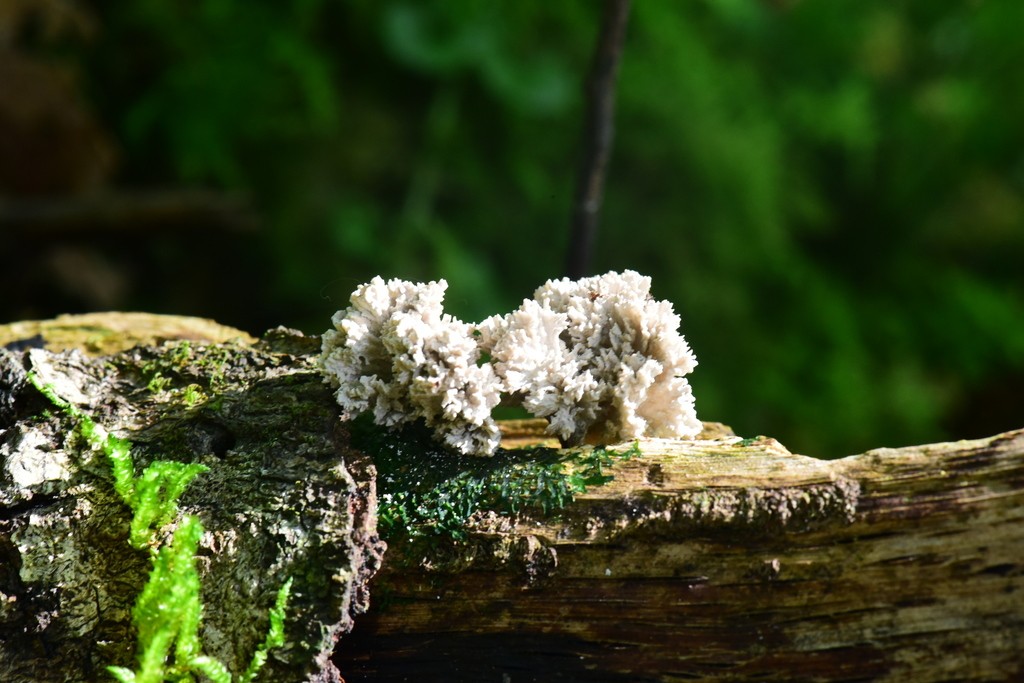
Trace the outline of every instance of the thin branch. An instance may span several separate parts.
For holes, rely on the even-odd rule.
[[[566,274],[574,279],[584,276],[589,268],[596,234],[606,174],[614,132],[614,107],[615,89],[630,7],[630,0],[606,0],[598,42],[586,85],[587,109],[582,145],[583,151],[573,208],[570,240],[566,264]]]
[[[124,231],[142,234],[162,229],[205,229],[212,227],[228,231],[248,231],[258,227],[258,220],[248,200],[243,196],[200,190],[159,190],[146,192],[108,192],[82,196],[25,199],[0,203],[0,229],[9,233],[51,237],[61,235]]]

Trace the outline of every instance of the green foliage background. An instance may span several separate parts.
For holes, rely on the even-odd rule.
[[[768,433],[798,451],[829,455],[1024,426],[1019,387],[1024,375],[1024,88],[1023,4],[1016,0],[642,1],[634,3],[619,85],[616,139],[594,272],[631,267],[653,277],[655,294],[673,301],[701,364],[692,378],[701,418],[723,420],[744,434]],[[561,275],[582,116],[581,84],[595,39],[600,3],[590,1],[208,0],[108,0],[94,5],[103,33],[80,52],[91,98],[122,144],[122,175],[126,182],[195,184],[245,190],[264,218],[264,230],[239,255],[267,265],[231,323],[246,325],[245,307],[261,308],[282,323],[319,333],[355,285],[378,273],[413,279],[448,278],[450,310],[471,320],[509,310],[547,278]]]

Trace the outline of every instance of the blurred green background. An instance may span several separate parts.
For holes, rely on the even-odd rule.
[[[356,285],[376,275],[449,280],[448,310],[471,321],[511,309],[544,280],[562,275],[583,115],[582,89],[600,18],[598,1],[196,0],[6,0],[0,16],[0,237],[5,263],[3,321],[106,308],[203,315],[256,332],[279,323],[319,334]],[[879,446],[978,436],[1024,426],[1024,4],[1016,0],[643,1],[634,3],[617,93],[617,134],[592,272],[631,268],[652,276],[655,296],[673,301],[701,365],[692,377],[700,417],[729,423],[742,435],[774,435],[796,451],[832,457]]]

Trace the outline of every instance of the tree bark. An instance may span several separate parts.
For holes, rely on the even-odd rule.
[[[832,462],[794,455],[774,440],[642,441],[642,456],[616,465],[612,482],[582,496],[556,516],[510,520],[484,519],[462,542],[412,541],[391,545],[385,565],[371,585],[376,601],[334,657],[349,682],[418,680],[475,681],[916,681],[1024,681],[1024,430],[1020,430],[985,439],[898,449],[880,449]]]
[[[98,422],[133,441],[139,467],[156,457],[205,462],[211,468],[187,489],[182,505],[200,516],[208,531],[202,552],[207,650],[236,664],[262,634],[273,593],[287,574],[297,581],[287,623],[289,646],[274,654],[266,680],[425,681],[680,681],[684,680],[959,681],[1022,680],[1024,671],[1024,429],[976,441],[877,450],[831,462],[795,455],[770,438],[742,439],[711,423],[695,441],[641,440],[641,456],[615,463],[609,483],[587,491],[562,510],[506,516],[485,510],[474,517],[461,540],[432,537],[394,539],[372,583],[384,547],[375,534],[374,466],[354,448],[314,365],[318,340],[279,330],[255,341],[205,321],[142,315],[1,326],[0,374],[0,681],[102,681],[106,664],[132,665],[131,605],[145,578],[146,561],[126,544],[127,512],[112,492],[106,462],[83,451],[72,425],[23,382],[27,365]],[[535,442],[537,423],[506,425],[506,446]]]
[[[0,681],[34,683],[111,680],[106,666],[135,667],[135,640],[130,611],[149,574],[149,559],[128,545],[129,510],[113,490],[110,466],[103,454],[91,451],[76,430],[75,420],[61,413],[26,381],[26,368],[111,433],[130,440],[137,473],[154,459],[204,463],[210,469],[191,482],[181,500],[182,511],[199,517],[205,529],[198,560],[205,610],[201,637],[206,651],[240,675],[268,631],[268,613],[278,589],[289,576],[294,581],[286,616],[287,646],[272,651],[262,681],[342,681],[330,658],[335,643],[367,605],[366,582],[379,563],[384,545],[377,539],[373,466],[347,447],[334,402],[314,363],[319,340],[279,329],[255,343],[243,333],[195,319],[128,314],[73,317],[0,329],[7,350],[0,348]],[[125,349],[140,340],[149,345]]]

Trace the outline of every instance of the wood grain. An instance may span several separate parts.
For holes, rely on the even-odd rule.
[[[794,455],[774,440],[641,441],[643,456],[617,465],[613,482],[581,497],[558,518],[483,523],[465,542],[393,544],[373,587],[375,603],[334,657],[348,681],[685,681],[694,680],[947,681],[1024,680],[1024,430],[980,440],[874,451],[832,462]]]

